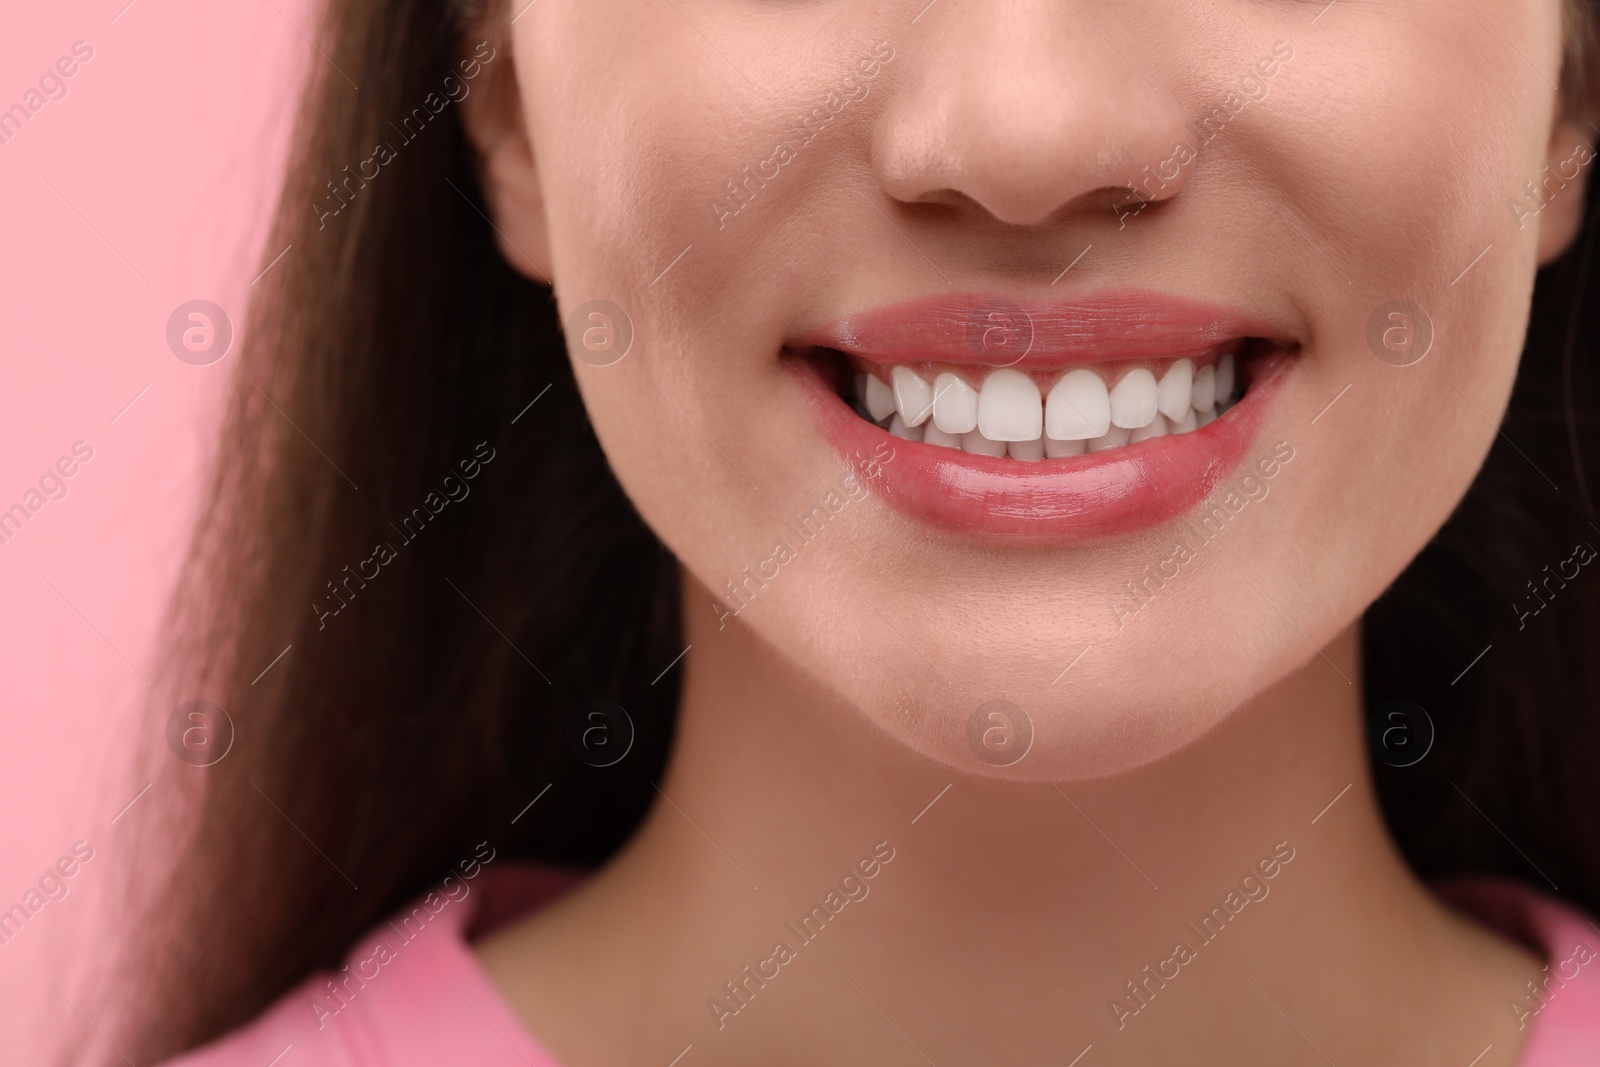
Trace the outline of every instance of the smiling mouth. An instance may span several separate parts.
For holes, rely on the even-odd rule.
[[[842,399],[861,417],[899,438],[963,451],[972,455],[1031,462],[1092,454],[1170,435],[1193,433],[1226,414],[1246,393],[1253,359],[1277,349],[1268,342],[1244,337],[1195,357],[1096,364],[1052,369],[985,368],[933,362],[877,364],[841,352],[814,350],[811,357],[848,364],[833,373]]]
[[[853,466],[867,454],[893,456],[867,482],[880,498],[916,520],[973,536],[1066,542],[1123,533],[1176,517],[1195,506],[1242,462],[1288,376],[1300,343],[1272,325],[1228,309],[1135,291],[1097,294],[1094,300],[1038,302],[1026,307],[993,295],[952,295],[861,313],[785,344],[786,364],[807,397],[824,438]]]

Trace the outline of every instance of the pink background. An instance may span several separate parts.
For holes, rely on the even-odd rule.
[[[147,686],[140,673],[154,678],[156,630],[195,508],[199,474],[233,355],[203,368],[177,360],[164,340],[168,316],[182,302],[201,297],[223,306],[235,325],[234,354],[253,277],[278,250],[262,247],[303,70],[319,58],[299,32],[315,33],[307,0],[70,0],[44,4],[4,0],[0,39],[0,109],[18,102],[77,40],[88,41],[95,55],[69,80],[67,97],[48,102],[0,152],[0,339],[7,373],[0,394],[0,511],[11,507],[79,439],[92,445],[95,456],[70,479],[66,498],[49,502],[0,553],[0,911],[13,905],[80,839],[96,854],[69,882],[69,895],[46,906],[0,953],[0,1060],[39,1063],[62,1037],[90,1033],[74,992],[84,972],[107,960],[120,918],[110,904],[116,866],[131,862],[144,799],[110,822],[144,785],[130,770]]]

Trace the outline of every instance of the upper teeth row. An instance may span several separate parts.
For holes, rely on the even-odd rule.
[[[1096,371],[1080,367],[1060,374],[1044,397],[1031,375],[1010,368],[991,371],[977,390],[952,371],[939,372],[930,379],[908,365],[893,366],[888,385],[874,374],[863,374],[857,388],[869,415],[876,421],[898,414],[897,425],[912,429],[931,421],[932,437],[975,434],[991,443],[1086,442],[1120,434],[1111,432],[1147,430],[1159,423],[1177,433],[1191,428],[1233,397],[1235,357],[1226,354],[1216,363],[1196,367],[1190,359],[1175,360],[1159,380],[1145,366],[1128,370],[1110,389]]]

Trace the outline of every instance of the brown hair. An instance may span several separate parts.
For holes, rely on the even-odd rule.
[[[159,712],[198,697],[224,707],[238,730],[227,757],[199,770],[165,754],[169,821],[156,825],[182,842],[137,898],[146,915],[124,956],[145,995],[122,1051],[146,1064],[242,1025],[313,968],[333,966],[356,937],[486,840],[501,853],[583,866],[602,862],[638,824],[671,739],[677,672],[656,679],[679,652],[675,564],[625,499],[592,434],[570,372],[550,291],[516,274],[499,256],[457,106],[433,109],[447,76],[459,77],[485,12],[434,0],[333,0],[268,254],[293,246],[258,285],[204,516],[171,615],[173,675]],[[1541,275],[1527,354],[1500,440],[1460,511],[1370,613],[1364,635],[1372,703],[1403,696],[1427,708],[1439,732],[1434,752],[1414,767],[1378,770],[1387,812],[1403,847],[1424,874],[1497,870],[1555,884],[1580,903],[1600,909],[1600,779],[1587,764],[1600,749],[1600,577],[1571,583],[1535,628],[1518,632],[1509,603],[1594,527],[1586,477],[1600,462],[1600,388],[1587,361],[1595,308],[1591,223],[1570,256]],[[616,766],[596,769],[575,758],[564,737],[575,708],[596,697],[622,704],[639,730],[633,753]],[[512,77],[503,41],[480,76]],[[381,141],[395,148],[374,178],[362,165]],[[1485,645],[1493,646],[1465,677],[1451,681]],[[454,500],[447,474],[470,491]]]
[[[550,290],[525,280],[498,256],[470,151],[445,79],[463,80],[462,58],[483,56],[471,93],[512,74],[505,42],[470,38],[483,13],[433,0],[334,0],[322,36],[329,63],[317,65],[266,257],[293,246],[258,284],[204,513],[171,613],[173,674],[158,714],[196,697],[221,705],[237,729],[231,752],[205,769],[182,765],[163,750],[163,795],[176,810],[159,832],[181,838],[181,849],[145,893],[148,912],[125,956],[153,1001],[123,1050],[145,1064],[237,1027],[311,969],[333,964],[356,937],[485,841],[501,855],[531,853],[553,862],[590,866],[614,850],[643,813],[670,738],[677,671],[651,684],[677,654],[676,567],[621,492],[590,429],[568,364]],[[564,738],[573,711],[597,697],[624,706],[638,730],[632,753],[618,765],[597,769],[575,759]],[[380,142],[393,147],[392,161],[364,166]]]

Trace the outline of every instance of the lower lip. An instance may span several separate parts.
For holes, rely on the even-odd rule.
[[[1170,434],[1100,453],[1031,462],[972,455],[945,447],[900,439],[854,413],[808,359],[784,360],[798,380],[824,437],[876,495],[906,516],[943,530],[980,539],[1062,544],[1132,533],[1178,517],[1202,501],[1243,462],[1287,376],[1288,356],[1273,356],[1254,366],[1246,393],[1223,417],[1187,434]],[[889,441],[893,453],[878,451]]]

